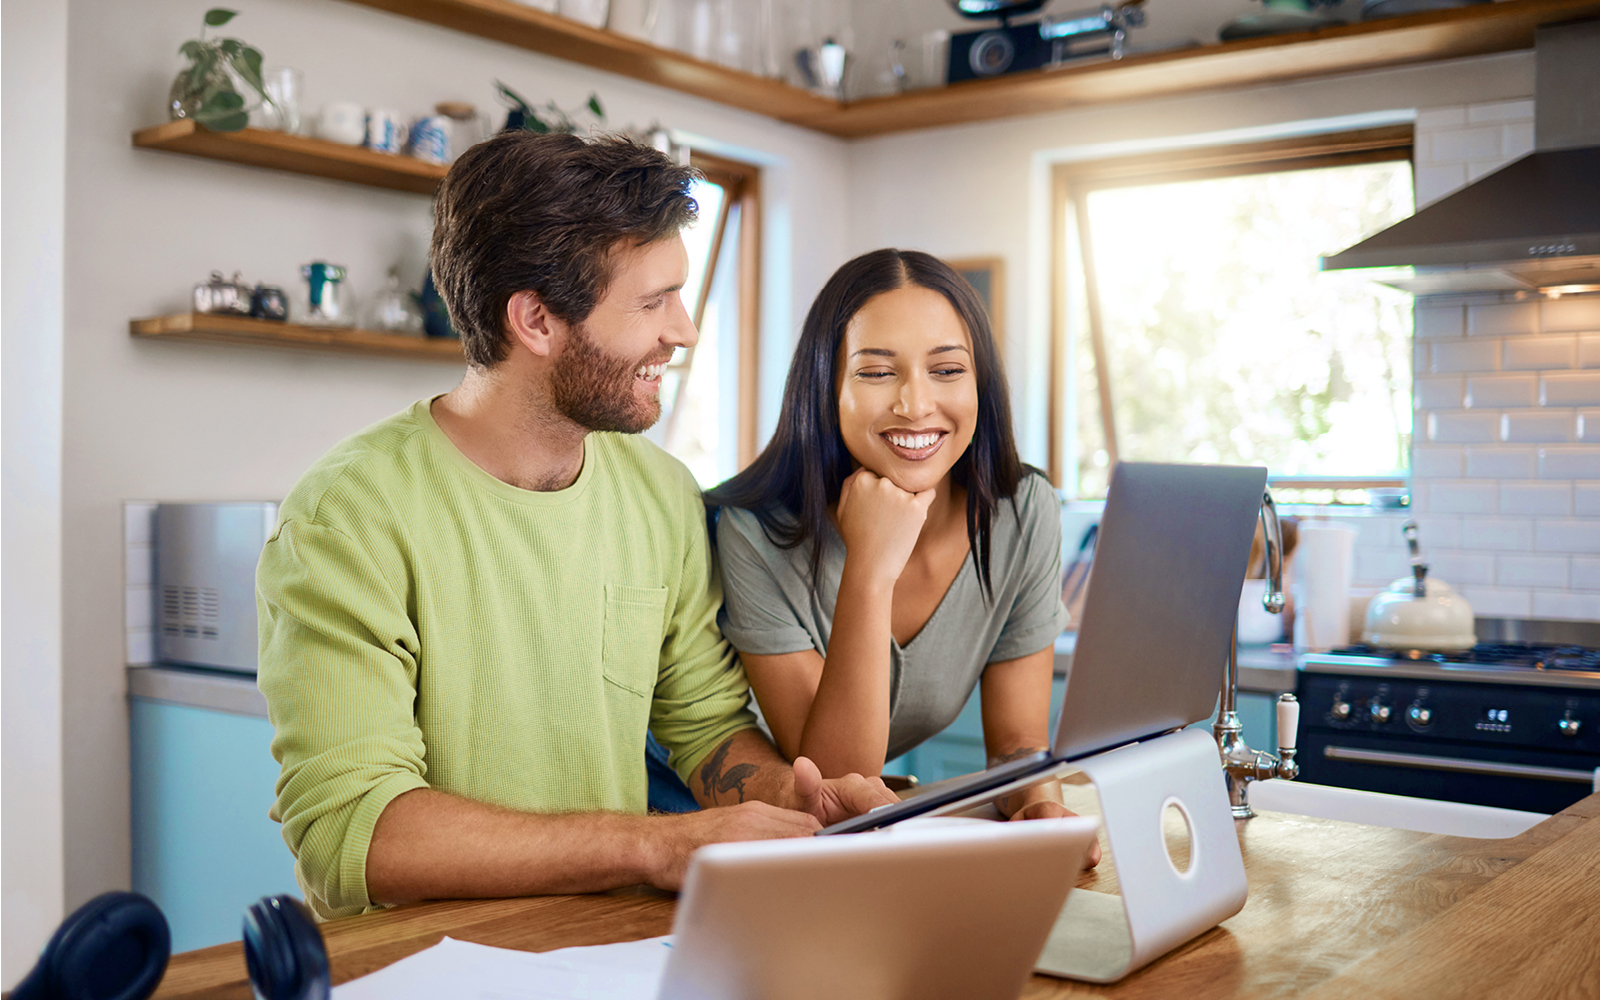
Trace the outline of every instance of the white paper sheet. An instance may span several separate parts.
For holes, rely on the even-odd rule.
[[[655,1000],[671,946],[670,936],[625,943],[571,948],[542,953],[505,949],[445,938],[437,945],[408,957],[374,973],[332,989],[333,1000],[575,1000]]]

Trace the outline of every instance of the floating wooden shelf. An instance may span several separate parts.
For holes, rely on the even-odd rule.
[[[236,132],[214,132],[185,119],[134,132],[131,142],[137,147],[161,150],[422,194],[432,194],[448,169],[407,156],[379,153],[368,149],[274,131],[247,128]]]
[[[130,334],[136,337],[161,340],[205,341],[328,351],[341,353],[406,357],[420,360],[464,362],[459,340],[417,337],[357,329],[312,327],[243,317],[197,313],[181,313],[130,321]]]
[[[1068,65],[1063,67],[842,104],[775,81],[703,61],[506,0],[352,0],[357,3],[602,69],[841,137],[852,138],[1046,112],[1083,105],[1271,83],[1527,48],[1538,25],[1600,14],[1600,0],[1510,0],[1275,36]]]

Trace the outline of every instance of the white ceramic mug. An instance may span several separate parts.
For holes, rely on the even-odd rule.
[[[318,119],[316,133],[319,138],[347,145],[361,145],[366,135],[366,115],[363,107],[356,102],[340,101],[324,105]]]
[[[405,148],[408,130],[399,112],[391,109],[374,109],[366,114],[365,131],[365,145],[374,151],[398,155]]]

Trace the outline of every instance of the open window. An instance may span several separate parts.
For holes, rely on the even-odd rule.
[[[690,161],[703,175],[692,191],[700,209],[697,224],[683,234],[690,258],[689,278],[681,294],[700,335],[695,348],[677,351],[668,365],[661,387],[662,417],[647,436],[687,465],[704,489],[721,482],[752,460],[755,454],[757,363],[759,335],[760,227],[759,169],[754,166],[696,151]]]
[[[1054,171],[1055,249],[1050,472],[1071,497],[1103,498],[1112,465],[1121,460],[1263,464],[1285,498],[1327,502],[1367,497],[1358,490],[1405,486],[1411,439],[1411,296],[1374,283],[1370,275],[1320,271],[1318,260],[1412,213],[1411,126],[1393,127],[1058,165]]]

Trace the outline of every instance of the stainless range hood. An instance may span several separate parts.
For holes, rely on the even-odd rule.
[[[1536,37],[1535,152],[1418,211],[1414,215],[1321,262],[1324,270],[1406,266],[1416,269],[1413,278],[1382,279],[1387,284],[1417,293],[1545,289],[1559,292],[1600,290],[1600,19],[1540,28]]]

